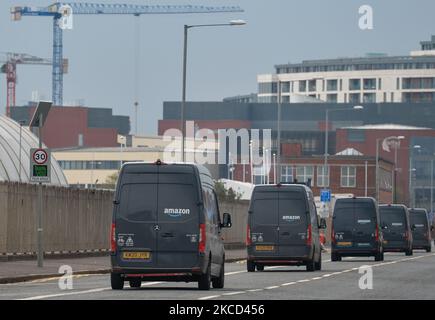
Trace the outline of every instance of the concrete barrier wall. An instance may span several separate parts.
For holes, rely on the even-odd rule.
[[[65,251],[72,252],[84,250],[107,250],[110,246],[110,231],[112,208],[113,192],[97,190],[93,191],[43,186],[43,233],[44,251],[49,252]],[[2,182],[0,186],[0,254],[14,254],[35,253],[37,249],[37,231],[38,187],[34,185]],[[244,244],[246,237],[246,226],[249,201],[243,201],[232,203],[220,203],[221,214],[227,212],[232,214],[233,227],[222,232],[226,244]]]
[[[113,193],[109,191],[89,191],[55,187],[47,187],[43,186],[43,236],[44,248],[45,252],[92,250],[108,249],[111,218]],[[0,183],[0,254],[29,253],[36,253],[38,194],[38,190],[36,185],[12,183]]]

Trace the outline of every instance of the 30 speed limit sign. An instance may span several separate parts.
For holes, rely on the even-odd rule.
[[[36,150],[35,150],[32,156],[35,163],[41,165],[46,163],[48,159],[48,153],[43,149],[38,149]]]
[[[30,182],[46,183],[50,183],[51,179],[51,154],[50,149],[31,148],[30,169]]]

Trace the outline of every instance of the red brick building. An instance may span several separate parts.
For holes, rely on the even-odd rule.
[[[410,153],[415,145],[414,140],[419,137],[430,137],[435,139],[435,129],[422,128],[398,125],[386,124],[388,125],[368,125],[357,127],[353,127],[337,129],[336,134],[336,149],[341,150],[348,148],[354,148],[366,156],[376,156],[376,140],[394,136],[402,136],[398,150],[397,148],[396,181],[397,190],[396,196],[397,202],[408,204],[409,200]],[[379,153],[380,157],[389,161],[394,165],[395,159],[395,150],[391,148],[390,152],[384,151],[380,142]]]
[[[114,147],[118,146],[117,139],[118,134],[128,135],[130,128],[130,121],[128,116],[114,116],[111,109],[103,108],[71,107],[52,107],[49,113],[43,132],[43,141],[48,147],[53,148],[86,147]],[[35,110],[35,106],[27,107],[11,107],[11,117],[16,121],[23,121],[28,124]]]

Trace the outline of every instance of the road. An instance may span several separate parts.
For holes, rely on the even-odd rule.
[[[116,299],[125,300],[144,299],[175,300],[179,299],[190,300],[229,300],[312,299],[435,299],[435,253],[428,253],[421,251],[415,251],[414,255],[408,257],[401,253],[386,253],[384,262],[376,262],[371,258],[344,258],[342,262],[331,262],[329,254],[323,254],[323,271],[313,272],[306,272],[304,267],[270,267],[261,272],[247,273],[245,262],[230,263],[226,265],[226,284],[223,290],[198,291],[196,283],[185,283],[145,282],[140,289],[131,289],[126,282],[126,288],[122,291],[111,291],[110,286],[109,275],[82,275],[73,277],[73,290],[59,290],[58,279],[47,279],[24,283],[0,285],[0,299],[48,300],[53,299]],[[373,271],[373,289],[362,290],[359,286],[360,278],[364,275],[359,273],[359,268],[365,265],[371,266]]]

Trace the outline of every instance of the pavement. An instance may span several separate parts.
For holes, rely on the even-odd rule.
[[[323,253],[322,271],[307,272],[304,267],[284,267],[280,266],[268,267],[262,272],[247,273],[245,261],[226,263],[225,289],[197,290],[197,283],[157,282],[143,282],[141,288],[130,288],[126,282],[124,290],[118,291],[111,290],[109,276],[105,274],[74,275],[70,290],[61,290],[58,278],[43,279],[26,282],[0,285],[0,299],[9,300],[69,300],[73,299],[88,300],[206,300],[254,300],[333,299],[356,300],[373,299],[377,300],[400,299],[435,300],[435,253],[427,253],[423,251],[415,251],[413,256],[406,256],[402,253],[386,253],[384,262],[375,262],[373,258],[349,257],[340,262],[331,262],[329,253]],[[366,280],[372,275],[372,286],[368,285],[371,281]]]
[[[45,259],[43,268],[38,268],[36,260],[28,260],[16,261],[0,262],[0,284],[22,282],[55,277],[59,277],[59,267],[66,265],[71,267],[75,275],[92,274],[105,274],[110,272],[110,256],[100,256],[98,257],[83,257],[60,259],[53,258]],[[230,263],[236,261],[246,259],[246,249],[227,250],[226,251],[226,262]]]

